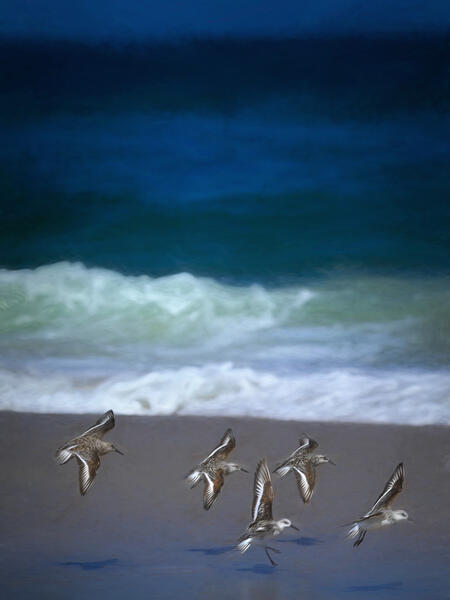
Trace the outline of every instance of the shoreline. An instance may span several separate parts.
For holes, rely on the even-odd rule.
[[[4,516],[0,589],[5,598],[77,598],[86,593],[106,593],[113,599],[129,594],[134,598],[196,598],[208,594],[221,598],[238,597],[270,600],[307,594],[310,598],[372,597],[375,591],[377,598],[444,598],[448,589],[449,531],[443,526],[448,515],[450,444],[447,426],[387,425],[373,424],[275,421],[271,419],[173,416],[166,417],[116,416],[116,427],[106,437],[127,454],[103,456],[97,477],[85,497],[79,496],[77,466],[72,462],[60,467],[52,458],[57,447],[92,424],[99,415],[44,414],[0,412],[3,489],[1,503]],[[266,455],[271,468],[291,452],[304,430],[319,442],[319,449],[337,464],[320,466],[315,492],[309,506],[301,504],[294,477],[272,478],[275,491],[274,518],[290,517],[301,533],[283,535],[274,542],[281,551],[276,569],[271,568],[261,548],[253,548],[242,556],[231,549],[250,519],[253,475],[257,460]],[[358,550],[345,540],[346,529],[340,525],[357,517],[373,503],[397,463],[405,462],[407,484],[393,507],[406,509],[416,523],[402,523],[380,532],[370,532]],[[229,476],[211,511],[203,511],[200,487],[190,490],[182,479],[188,470],[214,447],[227,427],[233,428],[237,444],[232,458],[249,468],[250,474],[236,473]]]
[[[178,414],[137,414],[122,413],[113,409],[116,419],[116,429],[118,419],[123,420],[131,419],[154,420],[179,419],[199,421],[203,420],[208,421],[259,422],[263,423],[272,422],[283,424],[293,423],[322,427],[320,426],[364,427],[409,428],[415,429],[422,428],[450,429],[450,425],[443,423],[402,423],[360,421],[321,420],[309,419],[302,420],[298,419],[288,419],[271,417],[246,415],[216,415]],[[102,410],[94,412],[90,411],[86,412],[44,412],[18,411],[7,409],[0,409],[0,425],[4,417],[13,416],[22,416],[29,418],[33,417],[78,419],[81,417],[85,420],[93,419],[94,421],[102,414]]]

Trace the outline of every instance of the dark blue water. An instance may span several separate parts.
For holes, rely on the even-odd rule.
[[[0,153],[0,327],[2,408],[18,410],[98,412],[105,402],[119,412],[146,414],[248,414],[269,417],[448,424],[449,288],[450,194],[447,47],[444,37],[277,40],[216,40],[133,47],[87,46],[74,44],[2,43],[5,79],[0,83],[3,137]],[[89,385],[80,389],[79,380],[89,378]]]
[[[196,42],[176,46],[89,47],[66,44],[3,44],[7,77],[2,85],[4,140],[0,153],[2,204],[1,266],[17,268],[77,259],[89,265],[104,266],[127,273],[165,274],[186,271],[225,279],[270,282],[315,275],[338,268],[400,273],[441,273],[448,268],[449,181],[447,168],[449,151],[448,122],[444,109],[448,92],[445,81],[446,45],[442,38],[276,40]]]

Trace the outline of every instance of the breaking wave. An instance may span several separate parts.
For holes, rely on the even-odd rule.
[[[150,414],[244,415],[285,419],[409,423],[450,423],[449,403],[450,375],[446,361],[449,353],[448,311],[450,291],[444,279],[405,280],[385,277],[341,276],[283,287],[267,288],[260,285],[235,286],[185,273],[162,277],[132,276],[74,263],[59,263],[32,270],[0,271],[0,409],[41,412],[100,412],[109,408],[125,414]]]

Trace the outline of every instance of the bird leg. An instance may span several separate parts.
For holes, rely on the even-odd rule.
[[[272,547],[266,546],[264,547],[265,551],[265,552],[270,562],[273,567],[277,566],[277,563],[273,560],[268,551],[268,550],[272,550],[273,552],[280,553],[280,550],[277,549]]]

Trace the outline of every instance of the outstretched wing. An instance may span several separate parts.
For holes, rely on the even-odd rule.
[[[87,435],[95,435],[101,438],[108,431],[114,428],[115,422],[114,414],[112,410],[108,410],[101,418],[97,420],[95,424],[87,430],[81,434],[80,438]]]
[[[232,431],[229,427],[224,434],[219,443],[206,458],[204,462],[214,457],[220,459],[224,460],[232,451],[235,448],[236,442]]]
[[[309,453],[318,446],[318,443],[306,434],[302,434],[304,435],[298,440],[299,446],[281,463],[272,471],[283,477],[290,471],[293,466],[293,460],[304,454],[308,454]]]
[[[84,496],[92,484],[98,469],[100,465],[100,461],[97,453],[92,453],[87,456],[77,452],[73,452],[73,453],[77,460],[79,467],[79,479],[80,493]]]
[[[291,458],[300,454],[304,454],[312,452],[316,448],[318,447],[318,443],[307,435],[308,434],[303,434],[301,438],[300,437],[298,441],[299,445],[292,453],[287,460]]]
[[[315,484],[316,478],[316,472],[314,467],[309,460],[303,463],[297,464],[293,467],[299,491],[302,499],[304,503],[308,503],[311,499],[313,492]]]
[[[252,509],[252,516],[253,522],[260,520],[273,520],[272,513],[273,489],[266,459],[264,457],[258,464],[254,480],[254,495]]]
[[[402,491],[404,480],[404,468],[403,463],[399,463],[386,484],[382,492],[372,507],[364,516],[364,518],[372,516],[382,510],[391,506],[395,498]]]
[[[205,482],[204,495],[203,493],[204,509],[209,510],[212,505],[215,501],[223,485],[224,481],[224,474],[222,469],[220,469],[216,472],[216,476],[214,480],[208,473],[204,473]]]
[[[304,433],[300,439],[298,440],[299,442],[299,446],[295,452],[296,453],[301,451],[302,452],[311,452],[316,448],[317,448],[319,444],[314,440]]]

